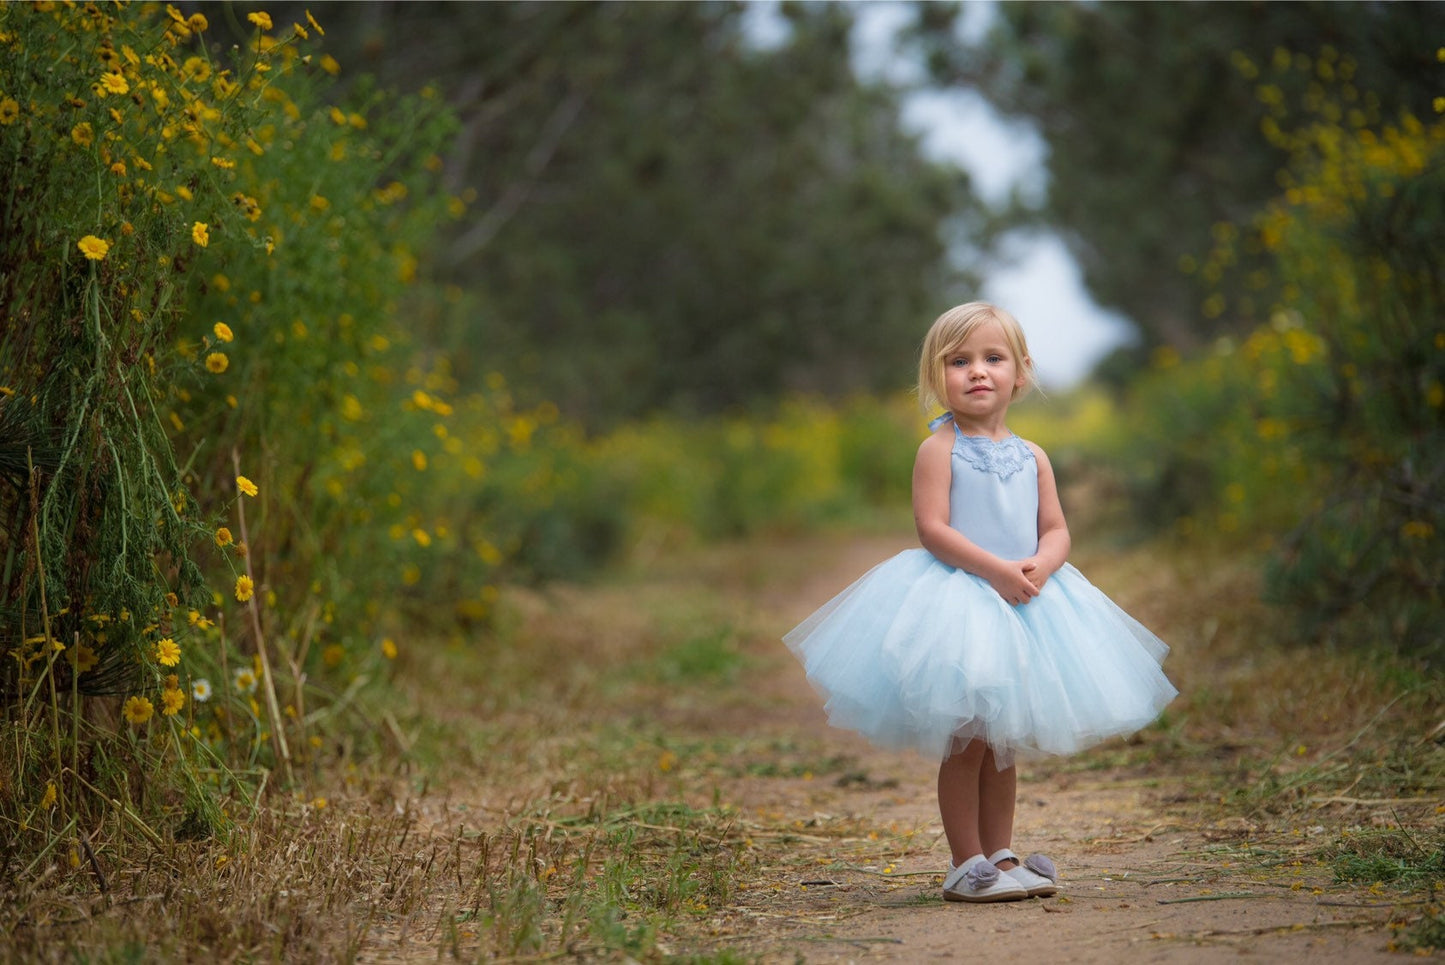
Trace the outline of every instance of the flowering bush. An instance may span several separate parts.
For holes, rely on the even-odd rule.
[[[0,160],[6,201],[0,215],[0,547],[7,562],[0,578],[0,694],[9,706],[32,708],[44,693],[52,715],[76,717],[63,728],[31,728],[10,780],[25,788],[56,785],[74,805],[80,776],[56,774],[61,734],[117,748],[159,768],[179,767],[192,812],[208,811],[203,786],[232,787],[238,768],[300,765],[325,719],[314,706],[333,680],[335,691],[398,654],[381,603],[451,537],[421,474],[451,461],[474,470],[448,432],[450,379],[407,342],[406,312],[419,293],[416,268],[437,219],[458,216],[462,204],[437,190],[437,152],[452,124],[428,95],[404,102],[365,89],[343,110],[321,98],[336,62],[310,51],[325,28],[313,18],[277,28],[263,12],[249,14],[250,42],[226,53],[206,43],[207,18],[170,7],[39,4],[0,7]],[[116,729],[79,721],[82,696],[122,696]],[[501,559],[469,548],[461,572],[477,597]],[[487,412],[501,421],[526,418],[494,398]],[[113,774],[101,774],[102,793],[124,795]]]
[[[1293,157],[1281,179],[1285,191],[1246,232],[1219,231],[1221,243],[1204,263],[1212,271],[1229,270],[1235,240],[1249,237],[1274,260],[1274,272],[1252,287],[1276,293],[1272,322],[1242,341],[1223,339],[1205,357],[1185,361],[1166,351],[1135,390],[1136,439],[1119,441],[1156,521],[1172,520],[1186,532],[1208,532],[1263,545],[1271,551],[1270,591],[1305,617],[1308,634],[1353,642],[1380,642],[1421,653],[1438,652],[1444,635],[1445,548],[1440,539],[1445,517],[1445,292],[1435,254],[1445,246],[1445,124],[1402,114],[1390,120],[1376,100],[1349,87],[1350,62],[1327,53],[1319,58],[1277,57],[1276,70],[1318,66],[1322,82],[1310,90],[1307,121],[1291,127],[1277,87],[1262,81],[1259,96],[1275,108],[1263,133]],[[1327,94],[1324,78],[1342,78],[1334,97]]]

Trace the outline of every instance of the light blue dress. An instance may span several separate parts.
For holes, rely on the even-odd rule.
[[[883,561],[783,637],[824,699],[830,724],[857,732],[884,747],[911,748],[941,761],[949,752],[954,738],[984,738],[1002,768],[1022,757],[1070,754],[1114,736],[1132,733],[1153,721],[1178,692],[1160,669],[1169,648],[1066,563],[1048,579],[1039,595],[1026,604],[1009,605],[983,578],[941,562],[925,549],[914,548]],[[1028,445],[1012,434],[1001,442],[962,434],[956,425],[951,459],[950,524],[979,546],[1006,559],[1025,559],[1038,550],[1038,465]]]

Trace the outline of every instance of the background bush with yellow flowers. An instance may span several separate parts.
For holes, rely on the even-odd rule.
[[[0,9],[0,160],[6,173],[0,251],[0,544],[3,548],[0,693],[22,740],[6,746],[5,781],[24,792],[55,788],[63,801],[142,801],[158,773],[176,768],[186,801],[191,824],[215,819],[211,789],[254,785],[265,768],[301,766],[325,733],[327,711],[396,655],[406,606],[385,606],[390,587],[416,587],[444,554],[455,590],[481,603],[502,556],[477,518],[456,522],[430,475],[455,467],[457,479],[480,477],[547,431],[548,414],[515,413],[501,390],[456,404],[445,366],[408,344],[405,320],[416,291],[417,257],[438,218],[457,217],[462,207],[437,189],[435,151],[452,126],[444,109],[426,96],[404,101],[363,89],[344,111],[321,100],[336,63],[309,51],[322,23],[273,24],[265,12],[249,13],[250,43],[223,56],[206,43],[207,19],[161,7],[36,4]],[[518,428],[464,449],[455,427]]]
[[[1314,85],[1295,119],[1266,74],[1259,84],[1259,98],[1273,107],[1263,133],[1293,158],[1281,176],[1282,192],[1250,226],[1217,225],[1216,246],[1198,269],[1217,278],[1262,251],[1272,266],[1245,285],[1273,303],[1271,322],[1243,338],[1221,338],[1211,350],[1187,361],[1168,348],[1157,352],[1152,370],[1132,387],[1129,424],[1116,443],[1146,521],[1178,527],[1179,533],[1269,551],[1269,593],[1300,616],[1307,638],[1355,646],[1381,646],[1423,656],[1439,655],[1445,635],[1445,548],[1440,537],[1445,521],[1445,290],[1436,255],[1445,247],[1445,122],[1423,122],[1406,111],[1388,117],[1376,99],[1347,85]],[[1348,61],[1334,66],[1347,78]]]

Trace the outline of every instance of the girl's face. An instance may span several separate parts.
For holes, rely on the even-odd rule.
[[[1003,416],[1016,391],[1024,385],[1027,359],[1016,358],[1000,324],[990,321],[974,329],[965,340],[947,353],[944,360],[947,403],[956,418],[976,422]]]

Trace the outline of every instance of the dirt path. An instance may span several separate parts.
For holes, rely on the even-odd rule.
[[[1274,832],[1237,822],[1201,828],[1179,818],[1184,789],[1172,780],[1109,768],[1041,777],[1022,767],[1014,850],[1044,852],[1055,858],[1063,877],[1061,894],[1051,899],[977,906],[944,903],[939,895],[948,853],[937,822],[933,765],[915,756],[879,751],[849,733],[830,731],[829,740],[853,761],[846,775],[832,780],[778,780],[739,787],[736,802],[760,816],[784,811],[821,824],[840,821],[875,828],[916,828],[922,846],[882,867],[827,867],[795,881],[787,892],[753,896],[738,903],[742,948],[770,959],[915,961],[942,956],[997,956],[1057,962],[1205,962],[1257,958],[1261,961],[1366,963],[1400,960],[1386,951],[1391,905],[1364,892],[1337,888],[1327,869],[1279,858],[1309,847],[1308,833]],[[886,542],[858,545],[805,585],[769,594],[764,603],[780,632],[897,546]],[[771,682],[774,712],[751,725],[783,733],[827,729],[819,704],[796,662],[784,662]]]
[[[656,942],[663,954],[731,955],[770,962],[915,961],[938,957],[1065,962],[1369,962],[1399,961],[1385,949],[1399,908],[1385,894],[1333,884],[1330,869],[1313,860],[1323,829],[1264,826],[1235,819],[1200,818],[1219,810],[1201,806],[1199,785],[1147,753],[1129,754],[1123,744],[1068,764],[1022,770],[1014,850],[1049,853],[1062,871],[1062,891],[1054,898],[990,905],[945,904],[939,892],[948,854],[940,833],[933,788],[936,766],[915,756],[879,751],[852,734],[831,730],[803,673],[778,640],[780,634],[871,565],[903,546],[896,538],[819,545],[791,574],[771,574],[763,587],[741,579],[725,595],[750,628],[742,641],[747,667],[728,694],[662,696],[646,707],[647,719],[673,732],[749,747],[747,766],[712,770],[694,782],[682,777],[656,791],[655,801],[683,799],[699,809],[723,803],[731,812],[727,842],[750,856],[728,899],[702,909]],[[460,783],[434,789],[419,805],[423,829],[446,843],[464,824],[485,828],[515,819],[526,789]],[[402,930],[376,928],[361,949],[360,961],[436,959],[440,946]],[[573,599],[555,601],[585,638],[591,616]],[[579,786],[545,773],[536,775],[537,786]],[[451,897],[437,894],[427,904],[446,913]],[[720,583],[716,573],[672,576]],[[559,881],[548,894],[555,902],[565,893]],[[749,568],[734,561],[722,568],[734,574]]]

